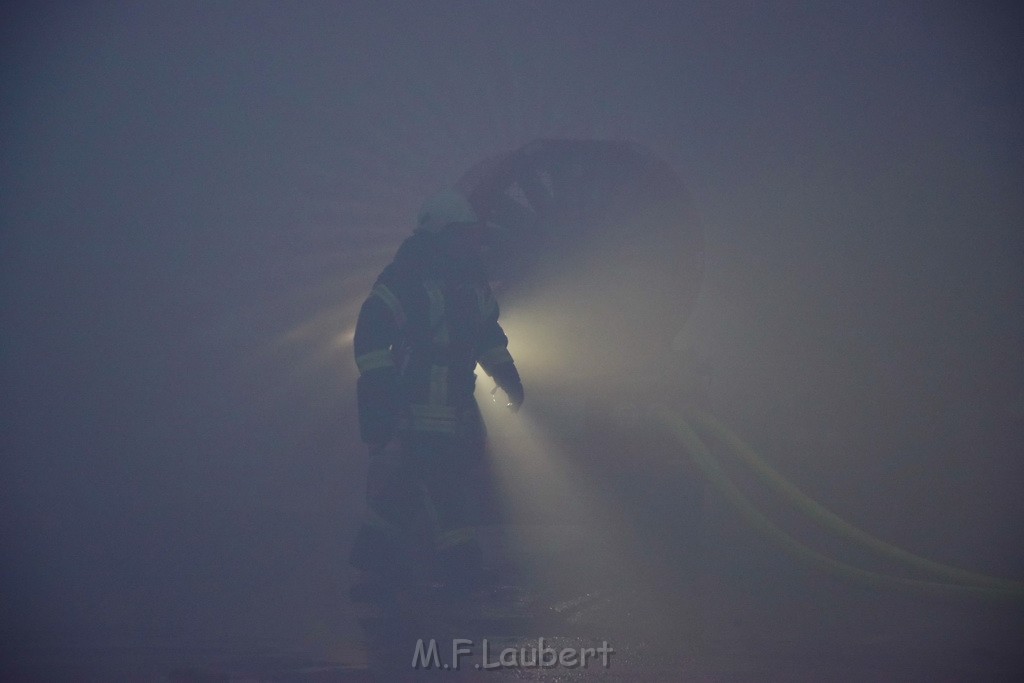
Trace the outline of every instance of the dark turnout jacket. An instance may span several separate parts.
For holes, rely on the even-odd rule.
[[[386,442],[397,430],[455,435],[481,419],[473,396],[477,363],[505,392],[522,394],[520,378],[507,346],[508,340],[498,321],[499,310],[481,266],[448,260],[439,235],[419,231],[404,241],[390,265],[381,273],[361,309],[354,338],[355,360],[360,372],[357,388],[361,439],[370,444]]]

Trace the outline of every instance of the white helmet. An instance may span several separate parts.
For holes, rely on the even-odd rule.
[[[416,231],[437,232],[451,224],[465,223],[477,223],[479,219],[466,197],[462,194],[453,190],[444,190],[428,198],[423,204],[419,212]]]

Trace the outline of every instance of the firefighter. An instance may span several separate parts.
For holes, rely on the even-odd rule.
[[[355,360],[359,370],[357,397],[361,438],[370,448],[367,494],[367,517],[354,542],[350,563],[363,574],[352,593],[388,591],[411,580],[437,581],[456,587],[469,587],[480,571],[481,549],[472,524],[468,483],[471,470],[481,463],[485,445],[485,428],[473,394],[478,364],[508,396],[508,407],[517,411],[524,398],[523,387],[498,319],[499,309],[488,283],[482,260],[485,227],[466,198],[455,191],[446,191],[429,198],[422,207],[415,232],[402,243],[393,260],[380,275],[360,311],[354,339]]]

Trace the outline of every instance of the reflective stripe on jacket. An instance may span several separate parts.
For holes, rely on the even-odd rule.
[[[462,421],[480,419],[473,396],[478,362],[488,374],[518,380],[505,334],[498,322],[499,309],[482,270],[456,267],[442,259],[435,235],[417,233],[405,241],[391,264],[381,274],[362,307],[357,324],[354,343],[355,356],[360,375],[358,387],[360,423],[363,439],[371,443],[386,440],[395,429],[442,433],[456,433]]]

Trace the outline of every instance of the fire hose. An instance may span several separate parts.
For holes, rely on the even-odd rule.
[[[699,470],[751,526],[798,559],[837,576],[875,587],[903,589],[937,595],[956,595],[994,599],[1024,600],[1024,582],[996,578],[929,560],[886,542],[854,526],[808,496],[776,471],[750,447],[713,417],[698,411],[689,420],[680,412],[659,405],[653,412],[653,419],[680,443]],[[835,559],[819,552],[793,537],[764,514],[736,485],[701,437],[698,430],[714,437],[749,468],[751,472],[783,498],[820,525],[846,539],[881,556],[930,575],[932,579],[918,579],[893,576],[861,568]]]

